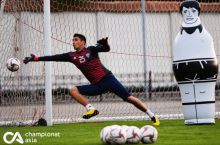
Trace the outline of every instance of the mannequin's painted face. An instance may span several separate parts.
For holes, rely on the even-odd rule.
[[[183,7],[182,13],[183,19],[184,22],[188,24],[192,24],[196,22],[198,18],[199,13],[197,9],[192,7],[193,8],[189,8]]]

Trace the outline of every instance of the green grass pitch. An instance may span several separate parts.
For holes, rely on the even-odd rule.
[[[56,125],[49,127],[0,127],[0,132],[1,138],[0,145],[4,145],[3,136],[4,133],[9,131],[14,133],[19,131],[22,137],[25,142],[24,144],[37,145],[103,145],[100,140],[99,135],[100,132],[103,127],[116,124],[121,125],[133,125],[139,127],[141,127],[147,124],[150,124],[150,122],[142,121],[118,121],[114,122],[108,122],[86,123],[80,123],[66,124]],[[159,134],[158,139],[155,145],[220,145],[220,119],[216,120],[216,125],[184,125],[183,120],[162,120],[160,126],[156,127]],[[60,136],[52,137],[35,137],[35,139],[25,136],[28,132],[35,133],[59,133]],[[18,145],[21,143],[15,142],[11,145]],[[10,140],[10,137],[7,138]]]

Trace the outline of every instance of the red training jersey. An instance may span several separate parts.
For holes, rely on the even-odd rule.
[[[90,83],[94,84],[98,82],[107,75],[112,73],[111,72],[103,66],[98,55],[99,52],[108,52],[110,49],[111,48],[107,45],[103,45],[99,44],[96,46],[90,46],[86,48],[85,47],[82,51],[76,52],[78,51],[60,54],[49,56],[45,56],[39,57],[38,61],[52,61],[69,62],[73,63],[84,75],[90,82]]]

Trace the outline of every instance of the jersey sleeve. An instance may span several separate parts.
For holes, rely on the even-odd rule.
[[[107,52],[110,51],[110,46],[108,45],[97,44],[96,46],[90,46],[86,49],[90,49],[93,53],[103,52]]]
[[[62,53],[64,54],[60,54],[48,56],[42,56],[38,58],[38,61],[56,61],[63,62],[67,62],[71,61],[71,57],[70,57],[69,53]]]

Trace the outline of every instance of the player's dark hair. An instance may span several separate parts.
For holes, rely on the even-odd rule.
[[[85,41],[86,44],[86,37],[84,35],[77,33],[75,33],[73,37],[78,37],[82,40]]]
[[[180,11],[178,11],[182,14],[183,7],[189,8],[193,8],[192,7],[197,9],[198,11],[198,16],[200,14],[200,10],[201,10],[199,2],[195,0],[187,0],[183,1],[180,5]]]

